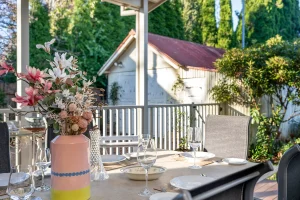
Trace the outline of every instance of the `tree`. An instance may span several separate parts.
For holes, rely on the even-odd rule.
[[[217,44],[217,28],[215,16],[215,0],[202,0],[201,15],[201,19],[202,37],[203,43],[209,46],[211,46],[215,47]]]
[[[234,34],[233,30],[232,11],[231,0],[221,0],[220,3],[220,19],[218,31],[218,47],[228,49],[233,47],[233,38]]]
[[[258,124],[257,141],[256,145],[252,147],[252,158],[257,159],[269,159],[276,155],[282,142],[280,139],[281,137],[280,125],[300,114],[298,110],[290,116],[286,116],[289,105],[295,104],[299,104],[300,100],[300,77],[299,73],[300,53],[300,39],[293,42],[284,41],[279,35],[270,39],[264,44],[244,49],[233,49],[226,52],[222,58],[215,63],[218,71],[225,76],[211,91],[213,98],[218,102],[227,102],[231,104],[235,103],[250,106],[250,113],[254,121]],[[269,100],[269,104],[272,114],[268,115],[261,113],[261,107],[263,98]]]
[[[180,10],[181,4],[180,0],[169,0],[160,6],[150,13],[149,14],[149,32],[161,35],[175,38],[182,39],[184,38],[184,33],[183,22],[181,16],[181,12]]]
[[[42,4],[40,0],[30,0],[30,15],[31,17],[29,30],[30,44],[30,66],[33,66],[37,68],[42,69],[48,68],[48,63],[44,61],[51,59],[51,56],[47,54],[36,48],[36,44],[43,44],[48,41],[49,41],[53,38],[52,37],[50,33],[50,19],[48,14],[48,10],[46,6]]]
[[[200,0],[186,0],[184,1],[183,2],[183,8],[182,15],[184,26],[185,35],[185,39],[189,41],[198,43],[202,43],[201,21],[200,10]]]

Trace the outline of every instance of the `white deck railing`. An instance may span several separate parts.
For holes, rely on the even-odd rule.
[[[213,115],[226,114],[224,109],[221,104],[214,103],[210,104],[182,104],[160,105],[149,105],[149,122],[149,132],[157,143],[157,148],[171,150],[179,149],[180,139],[186,136],[187,127],[194,126],[205,128],[205,124],[206,116],[210,114]],[[142,131],[141,119],[143,110],[143,106],[105,106],[100,110],[96,110],[96,117],[94,121],[94,124],[101,128],[102,136],[141,135]],[[121,147],[115,149],[111,148],[107,149],[102,153],[106,153],[113,154],[111,153],[121,154],[132,151],[132,148]],[[8,121],[10,113],[14,113],[9,109],[0,109],[0,115],[3,121]],[[10,119],[11,120],[18,120],[18,118]]]

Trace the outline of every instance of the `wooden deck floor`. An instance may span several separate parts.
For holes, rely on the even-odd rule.
[[[276,181],[264,180],[260,182],[256,185],[254,192],[254,197],[259,198],[257,199],[268,200],[277,200],[277,194],[278,186]]]

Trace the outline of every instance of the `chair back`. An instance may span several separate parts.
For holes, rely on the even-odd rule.
[[[277,176],[278,188],[278,199],[283,200],[296,200],[300,199],[300,148],[299,144],[297,144],[291,148],[287,151],[285,152],[280,161],[278,168]]]
[[[184,191],[183,194],[177,196],[174,200],[223,200],[227,199],[242,200],[253,200],[253,195],[255,186],[259,178],[266,173],[271,171],[274,169],[272,163],[269,161],[264,163],[260,163],[248,168],[243,170],[214,181],[194,189],[188,191]]]
[[[7,124],[8,123],[2,122],[0,124],[0,173],[9,173],[10,171],[11,164],[10,161],[10,137],[9,130]]]
[[[242,158],[245,159],[247,158],[248,150],[249,125],[250,123],[251,117],[245,116],[236,116],[214,115],[208,115],[206,119],[204,141],[204,147],[206,151],[214,153],[216,156],[225,158],[228,157]]]

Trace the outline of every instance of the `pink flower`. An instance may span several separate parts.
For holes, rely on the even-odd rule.
[[[78,123],[79,127],[85,129],[83,128],[87,128],[88,123],[87,120],[86,120],[82,118],[80,118]]]
[[[28,80],[29,82],[34,83],[36,82],[43,83],[46,81],[42,78],[47,77],[47,73],[46,75],[43,71],[40,71],[40,70],[33,67],[30,67],[26,66],[26,67],[28,74],[19,73],[19,75],[18,73],[19,78],[24,78]]]
[[[52,82],[51,82],[47,80],[46,80],[43,85],[44,86],[43,91],[44,89],[44,93],[48,93],[49,94],[58,92],[61,90],[50,90],[52,87]]]
[[[76,104],[72,103],[69,105],[69,111],[72,112],[76,111],[77,107]]]
[[[61,111],[59,114],[59,116],[63,119],[67,118],[68,117],[68,113],[65,111]]]
[[[38,101],[44,98],[44,97],[38,94],[38,89],[36,89],[32,87],[27,87],[26,89],[25,87],[25,92],[28,96],[28,102],[29,100],[28,106],[32,106],[37,104]]]
[[[38,89],[34,89],[33,87],[27,87],[26,89],[25,87],[25,92],[27,95],[26,97],[22,97],[17,94],[17,93],[15,94],[16,98],[12,98],[12,100],[18,103],[21,103],[21,106],[33,106],[37,104],[39,100],[43,99],[44,97],[38,94]]]
[[[15,94],[15,98],[12,98],[12,102],[13,101],[17,103],[21,103],[22,108],[23,106],[27,106],[29,101],[28,102],[28,97],[24,97],[20,96],[16,93]]]
[[[82,128],[81,133],[82,133],[86,132],[87,128],[83,129]]]
[[[8,65],[8,64],[4,62],[0,64],[1,68],[0,66],[0,76],[4,74],[7,74],[9,72],[14,72],[14,68],[10,65]]]
[[[83,118],[85,118],[87,120],[89,120],[93,118],[93,115],[91,111],[87,111],[83,112],[83,116],[82,114]]]

